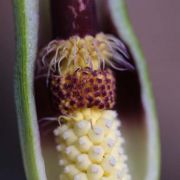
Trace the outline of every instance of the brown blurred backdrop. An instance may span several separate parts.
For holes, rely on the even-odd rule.
[[[179,113],[180,109],[180,60],[179,56],[180,48],[180,0],[153,0],[149,1],[141,0],[127,0],[129,8],[129,12],[136,32],[141,42],[146,56],[150,74],[153,84],[156,101],[160,124],[162,149],[162,180],[180,180],[180,142],[179,144],[180,133],[179,129],[180,123]],[[0,180],[8,180],[12,179],[17,180],[25,180],[22,164],[18,139],[16,119],[13,95],[13,69],[15,58],[15,37],[13,23],[13,15],[12,11],[11,0],[0,1],[0,83],[0,153]]]

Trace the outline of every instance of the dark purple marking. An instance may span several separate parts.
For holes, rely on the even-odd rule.
[[[80,102],[81,100],[82,102],[83,98],[82,96],[78,96],[77,98]]]
[[[66,80],[71,80],[72,79],[70,75],[69,74],[66,78]]]
[[[91,78],[89,81],[90,83],[94,83],[94,79]]]
[[[92,102],[93,101],[93,97],[89,96],[87,98],[89,102]]]
[[[71,104],[73,106],[76,102],[73,100],[71,100],[70,102],[70,106]]]
[[[106,109],[110,108],[110,104],[108,102],[106,105],[105,103],[105,108],[108,108]]]
[[[69,92],[65,94],[64,97],[69,98],[71,96],[70,92]]]
[[[97,82],[100,83],[102,83],[102,79],[97,78]]]
[[[80,96],[80,93],[76,91],[75,91],[73,92],[72,93],[74,97]]]
[[[100,96],[100,92],[96,92],[94,95],[95,97],[99,97]]]
[[[108,102],[109,98],[107,97],[103,100],[107,102]]]
[[[103,109],[105,106],[102,102],[99,106],[100,109]]]
[[[84,71],[81,73],[84,75],[88,75],[88,72]]]
[[[68,84],[64,84],[64,89],[68,89]]]
[[[62,97],[64,95],[61,90],[60,92],[59,90],[58,95],[60,97]]]
[[[103,91],[102,94],[102,96],[106,96],[107,95],[106,91]]]
[[[84,107],[86,105],[82,102],[80,102],[79,104],[78,102],[78,107]]]
[[[98,90],[98,86],[96,85],[94,85],[93,88],[96,92]]]
[[[107,89],[111,89],[111,86],[109,85],[108,84]]]
[[[85,93],[89,93],[91,91],[90,88],[86,88],[85,91]]]
[[[101,90],[105,90],[105,85],[102,85],[101,88]]]
[[[75,76],[72,80],[72,83],[76,84],[78,80]]]
[[[93,76],[97,76],[97,71],[93,71],[92,74]]]
[[[112,82],[110,81],[112,80],[107,78],[106,81],[108,83]]]
[[[87,104],[87,108],[91,108],[93,105],[89,103]]]
[[[94,105],[96,106],[100,104],[100,100],[95,100]]]

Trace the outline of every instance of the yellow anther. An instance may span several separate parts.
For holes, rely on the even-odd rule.
[[[79,169],[83,171],[87,170],[91,163],[91,162],[87,154],[82,154],[78,156],[77,157],[77,158],[76,162],[77,160],[76,164]]]
[[[64,151],[65,147],[65,145],[61,144],[60,144],[56,146],[56,150],[60,152]]]
[[[103,160],[104,152],[103,148],[100,146],[92,146],[89,152],[89,156],[92,162],[97,163],[99,163]]]
[[[68,177],[73,179],[75,175],[79,173],[79,170],[75,167],[77,166],[70,164],[72,165],[69,165],[64,168],[64,172]]]
[[[71,161],[75,161],[77,157],[80,153],[78,149],[74,146],[70,146],[66,148],[65,151],[66,154],[68,159],[73,160]]]
[[[64,166],[70,163],[69,162],[68,160],[64,158],[65,159],[61,159],[60,158],[59,163],[60,166]]]
[[[99,180],[102,176],[104,172],[103,171],[102,167],[101,166],[96,164],[93,164],[89,166],[87,173],[88,178],[91,180]]]
[[[75,133],[79,136],[81,136],[85,135],[89,132],[90,126],[90,122],[86,120],[82,120],[78,122],[77,122],[74,128]]]
[[[67,130],[63,133],[63,138],[66,142],[68,145],[69,145],[76,141],[77,140],[77,136],[74,134],[73,130],[69,129]]]
[[[87,41],[91,42],[93,39],[93,37],[89,35],[85,36],[85,41]]]
[[[68,126],[66,125],[61,126],[63,127],[58,127],[58,128],[54,130],[54,135],[57,136],[61,135],[64,131],[68,129]]]
[[[83,152],[88,152],[91,146],[92,146],[92,142],[90,140],[87,136],[83,136],[79,138],[78,143],[77,145],[80,151]]]
[[[75,175],[73,180],[88,180],[87,175],[84,173],[79,173]]]
[[[102,166],[105,173],[106,174],[111,174],[111,172],[113,172],[116,165],[116,161],[115,157],[111,156],[109,156],[105,158],[102,162]]]
[[[104,137],[104,132],[102,128],[97,126],[96,127],[92,127],[94,128],[90,130],[88,134],[89,137],[94,144],[98,144],[101,143]]]

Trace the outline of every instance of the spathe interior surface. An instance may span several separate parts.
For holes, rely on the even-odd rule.
[[[129,51],[131,57],[130,62],[134,64],[135,70],[133,71],[115,71],[115,73],[117,84],[117,103],[115,108],[118,112],[122,123],[121,129],[126,141],[124,147],[127,153],[128,157],[128,162],[131,174],[134,180],[144,179],[147,169],[147,146],[146,119],[145,119],[141,96],[141,87],[135,62],[132,53]],[[47,175],[49,180],[54,179],[58,179],[59,173],[58,158],[57,153],[55,147],[54,137],[52,132],[55,127],[59,125],[56,121],[48,124],[40,121],[39,126],[41,134],[41,141],[46,170]],[[36,104],[38,115],[38,119],[46,117],[57,117],[58,113],[53,109],[53,105],[51,99],[48,89],[46,85],[46,78],[43,79],[35,80],[35,86]],[[51,26],[50,9],[47,0],[45,4],[41,0],[40,13],[40,17],[39,48],[46,45],[50,41],[53,36],[51,33],[52,31]],[[97,10],[99,14],[100,31],[105,33],[117,35],[117,33],[110,18],[110,14],[107,10],[106,4],[101,4]]]

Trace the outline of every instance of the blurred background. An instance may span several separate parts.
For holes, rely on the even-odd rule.
[[[153,0],[149,1],[139,0],[127,0],[130,15],[135,31],[138,36],[146,56],[155,96],[156,102],[160,125],[162,150],[162,161],[161,180],[180,180],[180,145],[179,141],[180,135],[180,117],[179,113],[180,109],[180,61],[179,57],[180,47],[180,0]],[[15,57],[15,38],[11,0],[4,1],[0,1],[0,84],[0,136],[0,180],[8,180],[12,179],[17,180],[25,180],[23,169],[18,138],[14,100],[13,93],[13,76]]]

